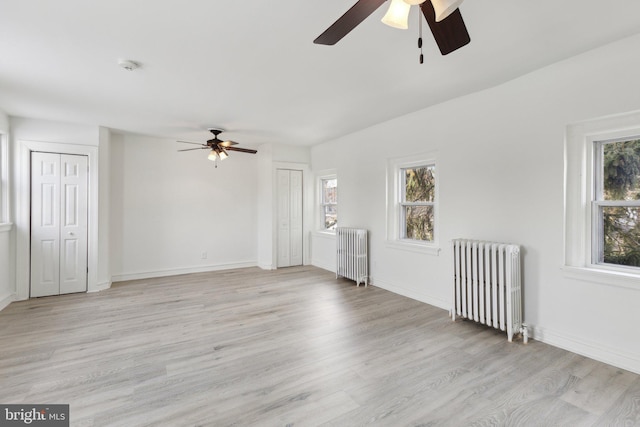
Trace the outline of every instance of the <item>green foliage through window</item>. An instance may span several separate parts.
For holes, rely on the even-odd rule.
[[[601,189],[597,195],[597,219],[603,228],[599,237],[601,262],[620,265],[640,267],[640,225],[638,221],[640,214],[640,139],[601,143],[599,154],[601,160]]]
[[[402,169],[404,189],[403,198],[401,202],[402,210],[402,216],[404,220],[403,232],[406,239],[426,241],[433,241],[434,237],[434,212],[435,190],[435,167],[433,165]]]

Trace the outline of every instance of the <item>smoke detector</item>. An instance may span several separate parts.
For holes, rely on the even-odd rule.
[[[134,61],[123,59],[119,59],[118,61],[118,65],[122,68],[128,71],[132,71],[140,67],[140,64]]]

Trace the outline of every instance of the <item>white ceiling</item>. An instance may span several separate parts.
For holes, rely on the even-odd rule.
[[[106,126],[113,129],[163,137],[201,141],[210,136],[205,129],[214,125],[229,131],[224,135],[250,147],[269,142],[307,145],[319,143],[443,101],[487,88],[562,59],[640,32],[640,0],[467,0],[460,8],[472,40],[470,44],[447,56],[441,56],[425,24],[424,65],[418,65],[417,32],[418,9],[413,7],[409,31],[392,29],[380,23],[386,4],[333,47],[316,45],[311,42],[352,5],[356,0],[251,0],[239,1],[201,0],[2,0],[0,7],[0,108],[10,115]],[[128,72],[116,65],[119,57],[141,62],[140,70]]]

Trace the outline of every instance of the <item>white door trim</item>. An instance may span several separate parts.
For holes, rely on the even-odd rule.
[[[88,182],[88,261],[87,292],[94,292],[99,290],[98,281],[98,147],[94,146],[19,140],[16,153],[18,157],[16,174],[17,180],[16,197],[16,300],[25,300],[29,298],[30,275],[30,216],[31,204],[30,200],[31,184],[31,152],[35,151],[88,156],[89,169]]]
[[[313,185],[313,181],[309,165],[305,163],[285,162],[272,162],[272,184],[273,188],[272,201],[272,264],[273,268],[277,268],[277,202],[277,169],[301,170],[303,174],[303,265],[308,265],[310,262],[310,235],[313,222],[313,196],[314,192]]]

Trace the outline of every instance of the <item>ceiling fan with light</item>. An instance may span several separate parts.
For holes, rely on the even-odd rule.
[[[214,138],[209,140],[204,143],[198,143],[186,141],[179,141],[177,142],[198,145],[201,147],[194,148],[182,149],[177,151],[189,151],[193,150],[206,149],[210,150],[208,157],[209,160],[216,161],[219,159],[223,160],[229,157],[228,151],[233,151],[253,154],[257,154],[257,150],[234,147],[238,143],[230,140],[223,141],[217,137],[223,132],[223,130],[214,128],[207,129],[214,135]],[[216,165],[217,168],[217,161]]]
[[[382,19],[383,23],[396,28],[407,29],[409,12],[412,5],[419,5],[424,16],[429,26],[442,55],[446,55],[464,46],[470,42],[470,38],[458,7],[464,0],[390,0],[390,8]],[[314,40],[314,44],[333,45],[339,41],[381,6],[387,0],[359,0],[350,9],[324,32]],[[420,37],[419,48],[422,44]]]

